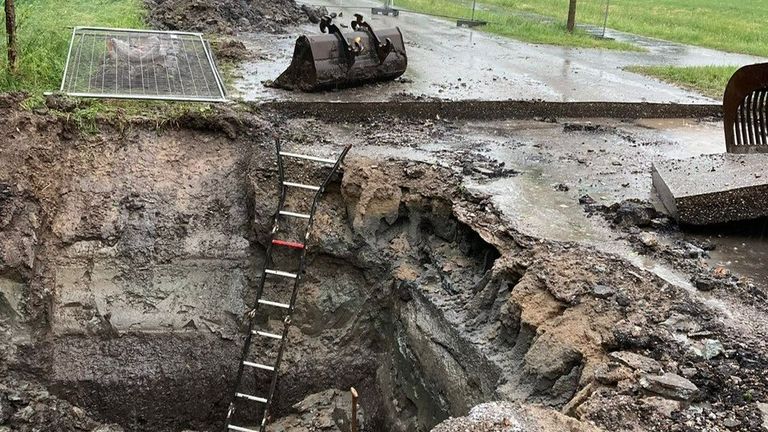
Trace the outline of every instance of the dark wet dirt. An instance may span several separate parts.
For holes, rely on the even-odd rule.
[[[569,119],[489,121],[397,118],[329,123],[273,110],[252,114],[222,108],[161,128],[141,118],[117,128],[104,122],[96,135],[82,135],[61,119],[11,108],[0,125],[15,144],[1,149],[3,196],[0,224],[0,288],[5,302],[0,345],[5,353],[0,371],[5,382],[25,381],[49,389],[40,404],[75,404],[95,423],[119,423],[124,430],[217,430],[225,416],[246,312],[257,279],[276,194],[272,134],[279,133],[287,149],[330,158],[346,144],[355,144],[341,177],[334,181],[321,205],[306,282],[279,386],[275,427],[320,422],[329,430],[343,430],[330,405],[316,407],[320,416],[309,418],[296,403],[331,388],[358,387],[368,430],[428,430],[447,418],[464,416],[477,404],[497,400],[519,403],[508,415],[533,426],[568,423],[573,430],[635,430],[732,430],[760,431],[760,405],[766,399],[764,302],[759,271],[728,266],[737,278],[702,292],[690,281],[710,271],[675,242],[693,235],[654,212],[649,225],[617,223],[616,215],[599,209],[629,199],[652,200],[649,165],[654,160],[722,149],[719,121]],[[651,358],[699,388],[695,397],[654,393],[645,380],[656,375],[614,361],[608,353],[627,351]],[[6,423],[20,430],[69,430],[75,421],[65,417],[48,423],[29,416],[24,397],[11,404]],[[703,345],[723,344],[713,357],[701,357]],[[297,179],[312,181],[309,166],[298,166]],[[586,194],[593,198],[595,211],[578,202]],[[728,247],[717,240],[711,259]],[[266,326],[280,317],[264,316]]]

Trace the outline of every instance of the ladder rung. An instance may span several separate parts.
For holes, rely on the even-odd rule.
[[[275,369],[274,367],[257,363],[245,361],[242,361],[244,365],[252,367],[269,371],[274,371]]]
[[[266,305],[270,306],[279,307],[286,309],[290,309],[290,305],[282,303],[269,301],[267,300],[259,299],[257,303]]]
[[[304,189],[315,191],[319,191],[321,187],[317,186],[309,185],[299,183],[289,182],[283,182],[284,187],[285,186],[292,187]]]
[[[282,246],[290,248],[295,249],[303,250],[305,246],[303,243],[287,241],[274,239],[273,241],[272,239],[272,244],[278,246]]]
[[[243,398],[262,403],[267,403],[267,399],[242,393],[235,393],[236,397],[238,397]]]
[[[282,271],[267,269],[266,268],[265,273],[273,275],[285,277],[295,279],[297,278],[297,274]]]
[[[259,432],[256,430],[250,429],[238,426],[232,425],[228,425],[228,429],[239,432]]]
[[[293,153],[285,152],[280,152],[281,156],[293,157],[294,158],[302,159],[331,164],[335,165],[337,160],[321,158],[312,156]]]
[[[252,334],[257,335],[264,337],[280,340],[283,336],[276,334],[262,331],[254,330],[253,329]]]
[[[309,214],[291,212],[289,211],[280,211],[279,214],[285,216],[297,217],[298,218],[307,219],[311,218]]]

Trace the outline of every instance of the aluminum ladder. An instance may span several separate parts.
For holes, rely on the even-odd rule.
[[[248,314],[249,322],[248,329],[238,369],[234,396],[229,406],[226,422],[226,430],[240,432],[265,432],[270,412],[271,404],[276,391],[280,365],[286,345],[287,335],[295,309],[298,292],[305,267],[306,257],[306,245],[311,231],[318,202],[330,181],[341,165],[352,145],[346,146],[336,160],[282,151],[279,138],[276,143],[280,196],[261,276],[256,294],[256,302]],[[299,159],[332,167],[322,184],[318,186],[286,181],[284,169],[283,158]],[[233,418],[236,413],[236,402],[240,398],[246,403],[252,403],[263,408],[259,430],[233,424]],[[253,337],[270,339],[279,341],[276,361],[272,364],[258,363],[250,360],[251,348]],[[253,394],[242,389],[244,371],[247,368],[266,371],[272,374],[267,394]],[[284,311],[281,333],[274,333],[256,328],[255,317],[260,306],[278,309]],[[270,267],[273,247],[284,247],[299,253],[299,270],[296,274]],[[267,276],[292,281],[293,287],[289,304],[266,299],[264,289]],[[309,213],[300,213],[284,210],[288,189],[298,189],[315,192]],[[303,239],[299,241],[287,239],[279,239],[281,221],[300,219],[306,222]]]

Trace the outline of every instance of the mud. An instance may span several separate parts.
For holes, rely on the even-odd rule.
[[[231,35],[238,31],[256,31],[274,33],[283,33],[299,23],[310,22],[306,12],[299,7],[294,0],[229,0],[213,2],[198,0],[146,0],[146,5],[149,10],[148,19],[153,28],[166,30],[192,31],[216,34]]]
[[[222,108],[188,114],[174,126],[136,117],[126,122],[99,121],[96,134],[83,133],[65,117],[20,110],[20,99],[4,98],[0,130],[12,144],[0,149],[0,280],[2,323],[2,382],[13,389],[28,385],[37,395],[0,403],[0,425],[28,430],[93,430],[115,422],[126,431],[215,430],[221,427],[231,393],[247,306],[252,301],[275,205],[276,175],[272,135],[279,132],[287,149],[330,158],[349,142],[356,145],[341,176],[333,181],[320,208],[306,277],[279,384],[275,427],[340,429],[346,402],[318,393],[355,386],[360,392],[366,431],[461,430],[501,422],[545,430],[555,423],[575,430],[760,431],[763,418],[757,402],[766,402],[766,348],[761,326],[743,327],[743,313],[764,309],[758,296],[737,316],[715,301],[745,305],[749,294],[716,287],[709,298],[633,263],[632,255],[602,249],[582,240],[563,241],[524,223],[526,215],[508,211],[508,193],[491,193],[494,185],[528,183],[538,160],[526,159],[529,145],[542,159],[555,158],[574,139],[618,153],[627,148],[653,152],[672,145],[642,123],[592,122],[603,126],[595,131],[565,130],[560,122],[457,123],[441,120],[394,119],[390,121],[325,123],[315,118],[255,110],[251,113]],[[652,231],[663,241],[676,233],[676,227],[654,223],[663,216],[627,209],[607,219],[604,232],[638,237]],[[619,183],[594,194],[598,204],[627,194]],[[671,262],[664,250],[630,242],[651,260]],[[551,188],[551,194],[585,195],[572,178],[558,181],[569,188]],[[620,160],[629,172],[645,162],[636,156]],[[522,159],[512,159],[494,147],[499,139]],[[602,172],[594,166],[568,171],[573,176]],[[302,180],[311,180],[311,170],[306,165],[295,167]],[[698,274],[694,267],[678,267],[691,278]],[[605,141],[608,135],[636,146]],[[503,400],[503,409],[481,405]]]

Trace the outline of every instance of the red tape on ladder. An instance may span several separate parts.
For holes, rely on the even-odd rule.
[[[301,243],[279,240],[272,240],[272,244],[278,246],[282,246],[290,248],[295,249],[301,250],[304,249],[305,245]]]

